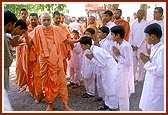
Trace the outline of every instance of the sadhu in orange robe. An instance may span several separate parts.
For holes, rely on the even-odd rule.
[[[29,47],[29,55],[28,70],[28,84],[29,92],[31,93],[32,97],[33,97],[37,100],[40,101],[40,100],[42,96],[42,82],[40,72],[40,66],[38,56],[34,46],[30,47],[32,48]],[[30,34],[30,32],[34,30],[34,27],[33,27],[30,25],[29,24],[27,32]]]
[[[20,87],[21,88],[25,85],[27,84],[28,66],[28,54],[29,56],[28,51],[29,53],[27,45],[24,43],[20,44],[22,45],[16,47],[16,77],[14,83]],[[23,40],[24,40],[24,37],[19,38]]]
[[[64,69],[65,74],[67,74],[66,69],[67,71],[67,60],[66,60],[70,55],[70,50],[72,50],[71,46],[69,45],[71,44],[65,44],[63,41],[60,46],[61,46],[61,51],[63,59]],[[67,27],[62,24],[59,24],[58,27],[60,27],[66,34],[67,39],[71,39],[71,36],[69,30],[66,28]]]
[[[115,21],[113,22],[117,25],[123,26],[125,30],[125,34],[124,38],[127,42],[129,40],[130,30],[130,26],[128,22],[122,19],[113,20]]]
[[[30,37],[32,38],[34,46],[37,52],[37,54],[39,57],[40,68],[40,72],[42,79],[42,84],[43,92],[45,96],[45,100],[49,103],[53,103],[53,102],[58,95],[60,96],[63,103],[67,103],[68,101],[68,92],[66,82],[67,82],[66,79],[63,66],[63,59],[61,53],[60,44],[66,39],[66,35],[60,28],[53,26],[48,27],[50,28],[44,28],[40,25],[34,29],[35,30],[31,32]]]

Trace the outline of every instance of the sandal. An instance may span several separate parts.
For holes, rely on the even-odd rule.
[[[95,96],[85,93],[83,94],[82,95],[83,98],[88,98],[93,97]]]

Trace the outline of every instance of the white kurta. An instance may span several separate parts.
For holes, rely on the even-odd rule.
[[[164,47],[161,42],[152,47],[150,57],[151,61],[146,62],[144,66],[146,73],[143,89],[140,101],[140,103],[139,107],[144,111],[163,111],[164,109]]]
[[[104,49],[97,46],[92,45],[90,49],[94,56],[91,61],[97,66],[98,66],[100,71],[99,73],[102,77],[103,88],[105,95],[115,95],[115,83],[116,79],[117,67],[117,63],[111,55],[105,50]]]
[[[146,34],[145,36],[144,30],[147,26],[148,25],[147,21],[143,20],[142,20],[139,22],[137,21],[133,23],[131,30],[129,41],[130,44],[134,46],[137,46],[138,47],[138,51],[134,53],[136,54],[135,55],[139,58],[139,54],[142,52],[146,52],[146,43],[145,38],[146,40]]]
[[[106,35],[106,38],[102,39],[99,43],[101,48],[105,49],[107,52],[111,54],[111,56],[115,57],[114,56],[114,54],[112,50],[112,45],[113,47],[114,43],[112,39],[109,39]],[[102,80],[102,76],[98,74],[97,75],[97,88],[98,94],[99,96],[104,97],[104,91],[102,91],[103,89]],[[98,68],[99,70],[99,67]]]
[[[70,75],[70,82],[74,83],[78,83],[79,84],[80,83],[81,71],[81,67],[82,53],[81,55],[82,51],[80,43],[76,43],[75,42],[74,47],[72,51],[70,51],[71,55],[71,59],[69,61]]]
[[[114,41],[113,43],[112,39],[108,39],[108,37],[107,37],[103,39],[99,42],[101,48],[105,49],[105,50],[111,54],[113,57],[114,55],[112,49],[113,44],[114,46]]]
[[[120,98],[129,98],[130,94],[135,92],[134,83],[133,66],[133,53],[131,45],[127,42],[128,41],[123,40],[122,45],[121,43],[118,47],[120,54],[117,58],[116,56],[116,60],[118,60],[118,69],[116,83],[117,96]]]
[[[84,79],[84,84],[86,92],[87,93],[94,96],[95,94],[95,64],[84,55],[92,52],[89,51],[91,50],[85,50],[83,54],[82,61],[82,76]]]
[[[88,79],[91,78],[92,74],[93,74],[94,64],[92,61],[87,58],[86,58],[85,54],[91,53],[90,50],[85,50],[82,57],[82,63],[81,67],[82,71],[82,75],[84,79]]]
[[[109,28],[109,30],[116,25],[114,22],[109,21],[105,26]],[[109,31],[109,33],[106,37],[106,38],[111,39],[112,39],[111,36],[111,31]]]
[[[76,69],[81,68],[81,61],[82,53],[82,49],[80,43],[75,43],[74,46],[73,50],[69,53],[71,53],[71,59],[69,61],[69,66],[72,67],[76,68],[78,68]]]
[[[130,38],[129,39],[129,43],[135,47],[136,45],[138,48],[138,50],[137,51],[133,51],[133,58],[134,72],[134,76],[136,79],[134,80],[142,81],[144,78],[144,67],[143,67],[144,65],[142,61],[140,60],[139,56],[142,51],[145,54],[147,54],[146,43],[146,36],[144,32],[144,30],[148,24],[147,21],[143,20],[142,20],[139,22],[138,20],[134,22],[131,28]]]

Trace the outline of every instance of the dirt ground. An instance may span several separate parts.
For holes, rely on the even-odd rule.
[[[34,103],[34,99],[31,96],[29,92],[25,91],[19,93],[18,90],[18,86],[16,86],[13,82],[13,81],[15,77],[15,61],[14,61],[10,69],[11,70],[10,75],[11,90],[10,91],[8,94],[12,107],[14,111],[45,111],[46,107],[47,107],[47,103],[44,101],[38,104]],[[80,87],[76,88],[75,89],[70,86],[68,87],[69,95],[69,101],[68,105],[75,111],[97,111],[99,107],[100,106],[102,105],[102,101],[96,101],[96,95],[95,97],[87,98],[82,98],[81,96],[84,92],[85,91],[83,83],[82,83]],[[135,88],[135,93],[131,95],[130,100],[130,111],[140,111],[139,106],[139,102],[141,94],[143,83],[138,83]],[[57,97],[54,103],[54,111],[63,111],[63,105],[59,97]]]

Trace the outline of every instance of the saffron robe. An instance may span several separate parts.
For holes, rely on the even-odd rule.
[[[34,29],[30,35],[33,41],[33,43],[37,52],[38,58],[39,58],[40,68],[40,74],[42,78],[42,86],[43,92],[45,96],[45,100],[49,103],[53,103],[53,102],[58,95],[60,96],[63,103],[67,103],[68,101],[68,92],[66,82],[67,82],[66,79],[63,66],[63,58],[61,54],[60,44],[65,40],[67,39],[66,34],[61,28],[55,26],[51,26],[47,28],[43,28],[41,24]]]
[[[16,77],[14,83],[17,85],[21,87],[27,84],[27,80],[28,76],[27,78],[28,72],[28,57],[29,53],[28,53],[29,51],[28,46],[24,43],[20,44],[22,45],[16,47]],[[21,36],[20,40],[21,39],[24,41],[25,38]]]
[[[130,30],[130,26],[128,22],[122,19],[113,20],[115,21],[113,22],[117,25],[123,26],[125,30],[125,34],[124,38],[127,42],[129,40]]]

